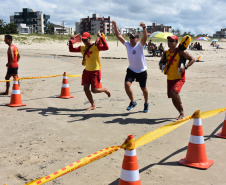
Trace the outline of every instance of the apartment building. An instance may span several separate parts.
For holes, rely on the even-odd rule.
[[[212,35],[214,36],[212,37],[222,38],[226,38],[226,28],[222,29],[220,30],[222,31],[216,31],[216,33]]]
[[[10,16],[10,22],[15,24],[19,27],[18,28],[19,33],[27,34],[32,33],[42,34],[46,33],[48,19],[50,19],[50,15],[46,15],[39,11],[34,12],[32,9],[28,8],[23,8],[23,11],[21,12],[14,12],[14,16]]]
[[[163,24],[159,25],[156,24],[158,23],[152,23],[152,26],[147,26],[147,31],[148,33],[152,33],[157,31],[166,32],[170,32],[171,34],[172,30],[172,27],[170,26],[164,26]]]
[[[76,32],[82,34],[84,32],[90,32],[92,34],[97,34],[98,30],[99,31],[105,34],[112,33],[114,32],[112,26],[112,24],[110,20],[110,16],[106,17],[108,18],[103,17],[99,17],[99,15],[97,14],[92,14],[92,17],[82,18],[81,17],[80,22],[76,22]]]

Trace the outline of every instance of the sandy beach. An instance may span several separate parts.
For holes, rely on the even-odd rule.
[[[10,102],[10,96],[0,96],[1,125],[0,132],[0,184],[17,185],[22,185],[36,179],[50,174],[80,159],[106,147],[121,145],[130,134],[134,135],[136,139],[145,134],[172,122],[179,115],[166,93],[166,76],[159,70],[158,63],[161,57],[152,57],[145,51],[148,73],[147,87],[149,92],[150,109],[147,114],[143,113],[143,96],[138,83],[134,82],[132,88],[136,100],[138,104],[132,111],[125,110],[129,104],[129,100],[124,89],[124,80],[128,63],[125,47],[121,43],[113,42],[108,42],[109,50],[100,52],[102,67],[102,82],[104,87],[108,87],[112,95],[109,99],[105,93],[93,94],[97,109],[93,111],[85,111],[90,105],[81,86],[81,77],[68,77],[71,95],[75,98],[67,99],[55,98],[61,93],[62,76],[58,77],[21,80],[20,89],[22,100],[27,105],[23,107],[9,107],[4,105]],[[186,155],[193,119],[175,130],[143,146],[136,149],[140,173],[141,183],[145,185],[184,185],[193,184],[202,185],[206,184],[217,185],[226,185],[225,166],[226,140],[213,136],[220,130],[225,117],[225,113],[221,113],[213,117],[202,120],[207,157],[215,162],[208,170],[202,170],[181,166],[177,162]],[[188,51],[195,59],[200,55],[203,62],[197,62],[186,71],[186,82],[181,91],[181,96],[185,110],[185,116],[189,116],[199,109],[203,112],[226,107],[226,49],[216,49],[210,46],[210,42],[201,41],[204,51]],[[62,74],[66,71],[68,75],[81,75],[84,68],[81,63],[82,58],[80,53],[69,53],[66,42],[52,41],[51,42],[24,44],[14,43],[19,49],[21,57],[19,64],[19,77],[31,77]],[[124,153],[122,149],[110,155],[45,184],[74,185],[117,185],[120,177]],[[1,34],[0,53],[0,80],[4,80],[6,72],[7,50],[8,46],[4,42]],[[5,82],[0,82],[0,92],[5,91]],[[226,48],[226,41],[219,46]],[[12,81],[10,91],[12,91]]]

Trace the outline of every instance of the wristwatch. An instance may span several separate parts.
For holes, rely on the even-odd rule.
[[[145,29],[147,27],[145,26],[142,28]]]
[[[185,64],[185,70],[188,69],[188,68]]]

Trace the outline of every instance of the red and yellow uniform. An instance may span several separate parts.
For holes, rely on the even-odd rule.
[[[90,71],[102,70],[101,69],[101,64],[99,56],[99,52],[98,45],[96,45],[94,44],[89,50],[86,54],[85,59],[85,66],[86,66],[85,70]],[[87,46],[83,45],[84,46],[80,46],[80,51],[82,54],[83,55],[87,48]]]
[[[8,65],[8,69],[14,68],[18,68],[18,53],[19,55],[18,49],[15,45],[11,45],[14,49],[13,53],[14,57],[14,58],[11,64],[10,65],[9,67]],[[7,52],[8,58],[8,63],[10,60],[10,54],[11,53]]]
[[[185,73],[179,73],[178,75],[178,68],[180,60],[180,57],[179,52],[178,52],[171,63],[171,64],[167,72],[167,93],[169,98],[171,98],[170,93],[171,89],[172,90],[177,93],[179,93],[182,87],[185,82]],[[170,53],[168,49],[166,52],[166,57],[167,65],[168,65],[170,61],[174,54],[175,53]]]
[[[102,44],[95,45],[95,44],[92,45],[87,53],[86,52],[85,59],[85,65],[86,67],[83,72],[82,79],[82,85],[87,84],[91,84],[92,87],[96,88],[100,88],[101,86],[101,64],[99,56],[99,51],[109,50],[107,49],[109,48],[108,46],[105,40],[106,39],[101,38]],[[85,52],[88,47],[84,45],[80,46],[74,49],[72,44],[69,44],[69,51],[72,52],[81,52],[83,56]]]

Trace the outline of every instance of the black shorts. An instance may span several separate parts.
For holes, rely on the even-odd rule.
[[[19,67],[15,68],[8,69],[7,74],[10,75],[14,74],[18,74],[18,68]]]
[[[138,83],[139,82],[141,88],[145,88],[146,86],[147,76],[147,72],[146,70],[140,73],[136,73],[131,70],[128,68],[127,69],[127,73],[125,78],[125,82],[129,81],[130,82],[132,83],[135,79]]]

